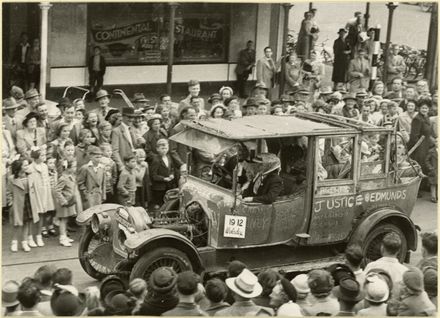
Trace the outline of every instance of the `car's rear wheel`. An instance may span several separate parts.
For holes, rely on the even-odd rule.
[[[380,251],[381,247],[382,241],[385,235],[392,232],[397,234],[399,236],[402,243],[398,258],[400,262],[404,262],[408,247],[406,238],[404,234],[400,228],[393,224],[388,223],[384,223],[377,226],[370,231],[364,241],[363,251],[365,264],[376,260],[382,256]]]
[[[88,275],[95,279],[100,280],[113,272],[113,268],[110,268],[110,257],[113,253],[113,248],[110,240],[96,234],[92,230],[90,226],[88,226],[79,243],[79,260],[82,267]]]
[[[160,247],[147,252],[139,258],[139,259],[135,264],[131,272],[130,279],[131,280],[135,278],[143,278],[148,282],[149,277],[154,270],[160,267],[172,267],[176,273],[179,273],[188,270],[192,270],[192,266],[190,261],[186,254],[174,248],[164,247]]]

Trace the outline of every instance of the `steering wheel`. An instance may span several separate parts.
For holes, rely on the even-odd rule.
[[[211,183],[218,185],[222,180],[226,180],[228,176],[232,179],[232,176],[230,172],[223,167],[225,166],[220,165],[217,161],[212,164],[211,172],[212,171]]]

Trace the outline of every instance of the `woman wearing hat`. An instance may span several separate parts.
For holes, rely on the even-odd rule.
[[[296,54],[293,50],[289,55],[286,61],[285,70],[285,77],[286,81],[285,92],[287,94],[289,94],[296,90],[299,87],[302,76],[301,64],[299,60],[297,58]]]
[[[213,118],[225,118],[226,108],[221,104],[219,104],[212,108],[210,112],[210,117]]]
[[[418,113],[413,119],[411,126],[410,138],[407,146],[409,150],[415,145],[422,136],[424,136],[424,140],[415,150],[411,155],[411,158],[417,161],[421,167],[424,174],[426,175],[430,174],[426,165],[426,157],[429,151],[432,140],[432,130],[431,123],[429,119],[429,112],[431,105],[431,100],[427,99],[423,99],[418,102]]]
[[[232,88],[227,86],[224,86],[220,88],[219,93],[221,97],[223,102],[227,99],[233,96],[233,90]]]
[[[143,137],[145,140],[145,150],[148,161],[150,164],[155,154],[157,154],[156,146],[158,140],[163,139],[168,139],[168,133],[162,126],[162,118],[159,114],[155,114],[147,122],[149,129],[144,135]]]
[[[17,142],[16,146],[18,151],[21,155],[29,157],[30,153],[32,147],[40,147],[46,144],[47,142],[45,129],[41,127],[37,127],[38,113],[32,112],[27,115],[23,121],[23,129],[17,131]]]
[[[350,54],[350,48],[345,38],[347,32],[344,28],[340,28],[338,32],[339,37],[335,40],[333,45],[334,59],[333,67],[332,80],[334,83],[334,87],[336,87],[337,83],[346,83],[346,73],[348,65]]]
[[[297,292],[295,288],[292,283],[288,280],[286,278],[282,277],[277,283],[273,289],[272,293],[270,295],[271,300],[270,301],[271,307],[276,309],[277,316],[292,316],[294,317],[303,316],[301,310],[300,305],[296,304],[297,298]]]
[[[354,94],[349,94],[343,98],[345,105],[342,109],[342,113],[343,117],[357,119],[359,116],[359,111],[355,108],[356,104],[356,98]]]

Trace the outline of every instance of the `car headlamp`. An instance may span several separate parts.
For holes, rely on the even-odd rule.
[[[104,213],[96,213],[92,216],[91,223],[91,227],[92,231],[96,234],[100,231],[104,231],[110,228],[111,224],[111,219],[109,215],[107,213],[103,212]]]

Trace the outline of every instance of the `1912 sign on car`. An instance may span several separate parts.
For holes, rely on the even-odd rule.
[[[420,184],[419,167],[411,161],[410,168],[401,169],[397,164],[393,130],[331,115],[298,113],[293,116],[250,116],[228,121],[217,119],[195,122],[184,122],[186,129],[170,138],[194,151],[208,152],[218,159],[208,169],[211,173],[201,176],[191,171],[181,181],[179,189],[168,191],[165,203],[154,217],[141,207],[125,207],[113,204],[105,204],[88,209],[77,217],[77,222],[88,227],[81,241],[79,253],[80,262],[87,273],[98,280],[110,274],[116,274],[147,278],[156,267],[171,266],[178,272],[189,269],[202,273],[226,268],[231,259],[241,259],[251,269],[256,271],[269,267],[291,271],[323,267],[339,260],[338,253],[353,241],[361,245],[367,262],[380,257],[380,241],[386,233],[395,232],[403,242],[399,257],[401,261],[407,259],[409,251],[417,248],[417,229],[410,218]],[[248,202],[241,197],[242,178],[246,177],[257,178],[259,172],[258,159],[262,154],[262,148],[280,156],[279,176],[283,179],[284,190],[269,203]],[[374,163],[361,160],[361,139],[366,134],[377,134],[383,151]],[[198,164],[189,152],[187,166]]]

